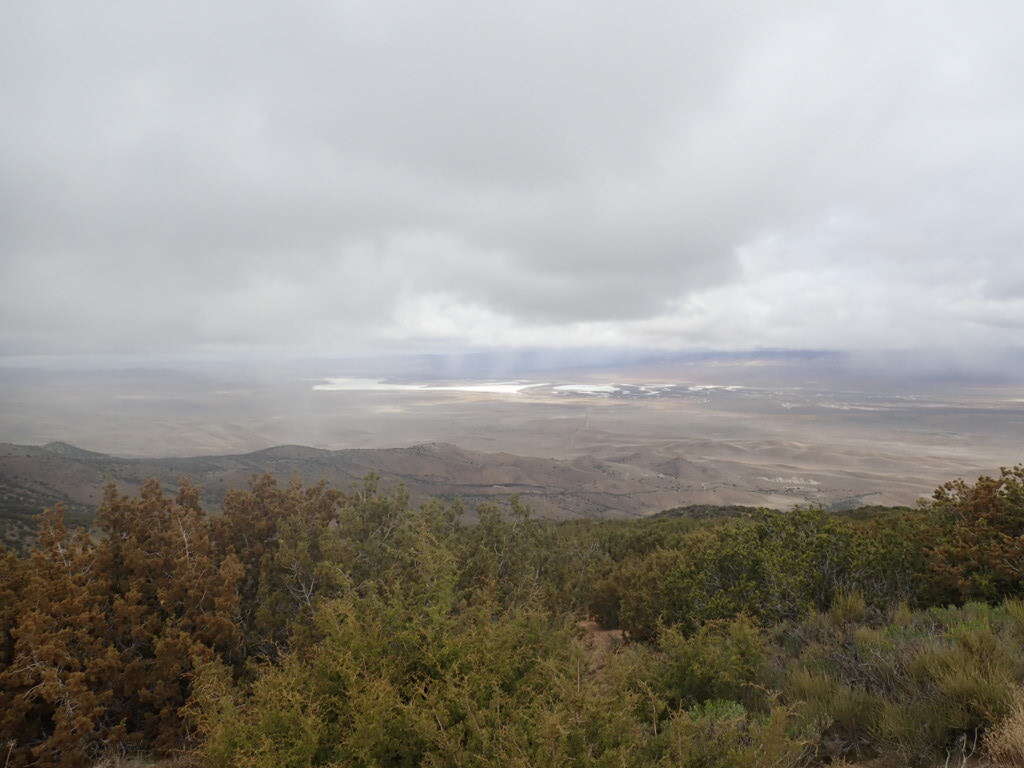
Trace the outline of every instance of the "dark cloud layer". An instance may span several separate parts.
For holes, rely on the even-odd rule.
[[[390,347],[593,345],[854,348],[1014,344],[1024,329],[1024,179],[1021,6],[1015,2],[517,3],[36,2],[5,7],[0,49],[0,352],[8,354],[275,349],[334,354]]]

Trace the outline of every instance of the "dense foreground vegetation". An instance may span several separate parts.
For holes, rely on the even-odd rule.
[[[412,510],[402,491],[381,492],[372,479],[352,493],[256,478],[249,490],[230,492],[219,515],[205,516],[196,489],[186,484],[172,497],[150,482],[136,498],[108,489],[93,532],[66,529],[59,509],[44,513],[35,550],[23,556],[0,551],[0,766],[82,766],[106,757],[143,751],[216,767],[359,766],[660,766],[707,767],[834,765],[872,759],[895,765],[957,764],[983,754],[1002,766],[1024,763],[1024,466],[972,484],[948,483],[917,509],[838,515],[812,509],[666,515],[635,522],[538,522],[516,502],[507,510],[485,508],[467,525],[458,506],[436,502]]]

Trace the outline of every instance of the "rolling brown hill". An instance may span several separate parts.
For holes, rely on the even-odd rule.
[[[240,455],[133,460],[85,450],[63,443],[31,446],[0,443],[0,517],[15,527],[41,509],[62,501],[73,516],[88,517],[99,501],[104,484],[114,481],[126,492],[135,491],[146,478],[154,477],[171,488],[185,475],[202,487],[206,504],[215,509],[228,488],[244,487],[253,475],[267,472],[284,481],[296,476],[309,483],[324,480],[335,487],[347,488],[371,472],[379,474],[385,485],[404,484],[416,501],[434,497],[461,497],[469,510],[485,501],[501,502],[518,493],[541,516],[556,518],[581,517],[629,517],[655,512],[682,503],[688,487],[684,480],[654,470],[590,458],[563,460],[469,451],[444,443],[427,443],[406,448],[326,450],[300,446],[282,446]]]
[[[117,483],[124,492],[133,492],[150,476],[172,489],[186,476],[202,488],[206,505],[215,511],[227,489],[244,487],[255,474],[270,473],[284,482],[295,476],[307,484],[322,480],[345,490],[373,471],[388,486],[404,484],[416,503],[432,497],[461,498],[470,515],[481,502],[503,502],[518,494],[540,516],[556,519],[580,517],[634,517],[688,505],[744,505],[788,508],[800,502],[842,508],[871,504],[909,503],[935,486],[921,477],[905,478],[902,464],[888,456],[808,448],[805,444],[774,441],[718,441],[692,440],[595,448],[591,454],[559,459],[467,450],[439,441],[402,448],[320,449],[288,444],[249,453],[181,458],[124,458],[82,449],[62,442],[37,446],[0,443],[0,541],[23,541],[35,512],[62,501],[73,518],[90,518],[108,481]],[[932,469],[939,479],[955,474],[943,464],[933,468],[922,458],[917,469]]]

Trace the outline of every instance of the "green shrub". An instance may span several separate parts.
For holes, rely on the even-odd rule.
[[[828,615],[831,622],[838,626],[850,623],[862,622],[866,617],[867,605],[862,593],[856,590],[848,591],[844,590],[839,592],[834,596]]]
[[[822,728],[822,754],[854,758],[887,756],[906,765],[925,765],[950,750],[963,749],[1010,712],[1019,685],[1024,678],[1024,660],[1013,607],[969,604],[961,608],[933,609],[912,614],[900,606],[872,625],[815,614],[782,632],[798,639],[798,647],[791,649],[782,699],[797,708],[804,720]]]
[[[750,715],[741,704],[731,701],[711,700],[687,710],[679,710],[667,723],[663,736],[666,751],[658,765],[675,768],[788,768],[803,765],[812,740],[807,732],[800,734],[790,711],[776,706],[766,715]]]
[[[746,617],[741,615],[735,619],[708,623],[690,637],[683,636],[677,629],[667,628],[662,631],[658,644],[666,659],[662,682],[666,698],[670,705],[699,705],[710,700],[733,700],[752,708],[763,707],[766,703],[767,661],[768,651],[766,642],[758,628]]]

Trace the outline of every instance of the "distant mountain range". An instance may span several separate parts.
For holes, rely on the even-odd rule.
[[[227,490],[246,486],[254,475],[269,473],[285,483],[294,476],[309,484],[323,480],[335,488],[348,489],[372,472],[378,474],[385,487],[404,484],[416,504],[433,497],[461,499],[470,517],[482,502],[504,503],[517,494],[539,515],[550,519],[636,517],[694,504],[718,508],[736,505],[787,508],[799,503],[823,505],[837,510],[872,504],[908,503],[930,489],[918,479],[907,479],[889,457],[827,452],[794,443],[690,440],[603,448],[590,455],[559,459],[465,450],[449,443],[431,442],[403,448],[326,450],[296,445],[284,445],[244,454],[169,458],[122,458],[55,441],[41,446],[0,443],[0,542],[18,543],[31,534],[35,513],[62,502],[70,519],[85,522],[94,514],[106,483],[115,482],[123,492],[135,492],[147,478],[156,478],[170,491],[186,476],[202,489],[205,506],[215,512]]]
[[[172,489],[184,475],[202,487],[206,504],[215,509],[228,488],[244,487],[253,475],[267,472],[285,481],[296,475],[305,482],[325,480],[334,487],[347,488],[372,471],[380,475],[384,485],[404,484],[416,501],[434,497],[461,497],[469,510],[483,501],[502,502],[518,493],[539,515],[555,518],[586,517],[628,517],[656,512],[681,503],[688,485],[674,471],[667,475],[664,467],[648,469],[584,456],[572,461],[468,451],[447,443],[427,443],[406,448],[326,450],[294,445],[280,446],[245,454],[183,458],[123,458],[86,450],[60,441],[41,446],[0,443],[0,519],[17,528],[43,508],[63,501],[71,517],[87,518],[94,512],[106,483],[113,481],[125,491],[134,491],[150,476]]]

